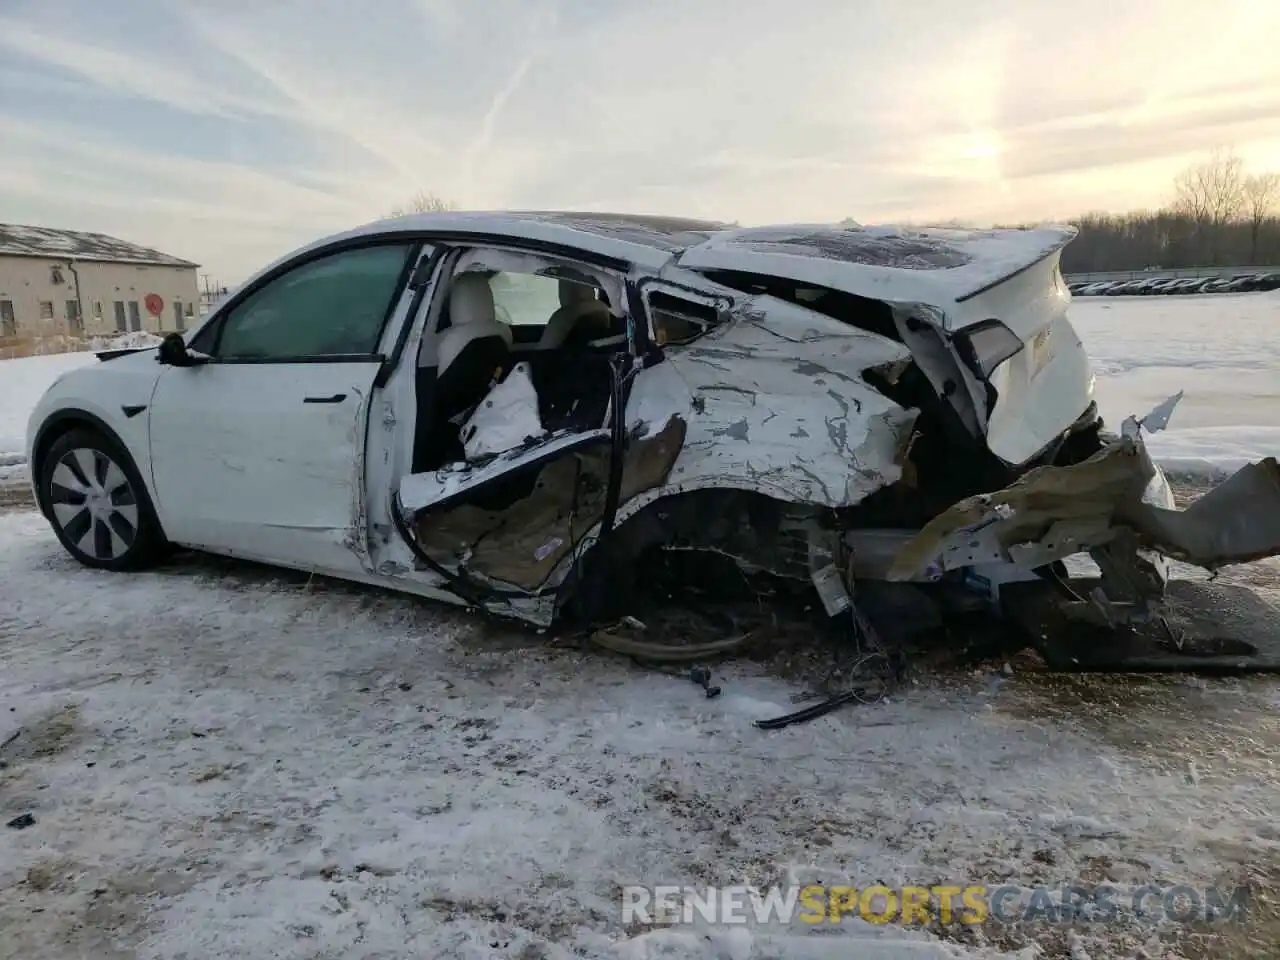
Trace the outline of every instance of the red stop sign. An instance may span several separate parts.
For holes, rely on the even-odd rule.
[[[158,317],[162,314],[164,306],[164,301],[162,297],[155,293],[148,293],[144,299],[144,304],[148,313],[153,316]]]

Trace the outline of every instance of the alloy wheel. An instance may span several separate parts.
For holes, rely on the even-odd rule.
[[[104,452],[87,446],[68,451],[58,460],[50,478],[49,501],[55,520],[68,540],[87,556],[106,561],[119,559],[130,549],[138,536],[139,510],[137,496],[124,470]]]

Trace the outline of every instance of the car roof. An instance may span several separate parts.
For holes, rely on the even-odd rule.
[[[661,216],[563,211],[484,211],[480,212],[437,212],[413,214],[376,221],[320,241],[317,246],[373,234],[422,233],[461,234],[480,238],[509,239],[565,246],[655,269],[671,261],[676,254],[709,238],[730,225],[714,221]]]
[[[834,224],[808,224],[743,227],[710,220],[633,214],[561,211],[426,212],[379,221],[318,241],[312,248],[369,235],[442,233],[560,245],[626,261],[656,271],[669,264],[697,271],[734,271],[780,277],[885,300],[930,302],[942,305],[974,296],[1063,248],[1076,234],[1075,228],[1063,226],[977,230]]]

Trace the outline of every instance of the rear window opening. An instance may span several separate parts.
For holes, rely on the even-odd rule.
[[[720,322],[720,315],[713,306],[686,299],[663,292],[652,292],[646,297],[653,326],[654,342],[659,346],[684,344],[698,338]]]
[[[897,342],[902,342],[889,305],[881,301],[858,296],[830,288],[772,276],[735,271],[710,270],[702,272],[712,281],[742,292],[752,294],[766,294],[822,314],[838,321]]]

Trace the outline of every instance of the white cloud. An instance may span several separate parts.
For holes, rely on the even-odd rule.
[[[59,9],[0,16],[0,50],[37,63],[0,110],[0,202],[40,219],[93,217],[95,226],[192,257],[229,276],[249,272],[261,252],[374,217],[422,188],[472,207],[573,208],[682,213],[743,221],[913,218],[1022,219],[1160,202],[1178,165],[1219,143],[1233,143],[1254,163],[1280,157],[1280,61],[1270,53],[1280,22],[1275,0],[1220,0],[1209,18],[1197,0],[1155,0],[1144,7],[1085,0],[1071,10],[1003,0],[859,0],[748,0],[619,2],[615,0],[387,0],[372,7],[327,0],[158,4],[130,26],[153,26],[168,39],[65,29],[90,0],[60,0]],[[70,128],[57,109],[38,111],[41,92],[55,108],[75,94],[67,79],[92,92],[99,116]],[[191,126],[150,127],[138,108],[151,103],[191,116]],[[206,160],[187,138],[215,147]]]
[[[278,108],[268,101],[239,95],[223,86],[204,82],[189,73],[165,51],[116,50],[69,38],[63,30],[42,29],[11,17],[0,17],[0,48],[69,72],[104,92],[165,104],[193,114],[228,118],[278,114]]]

